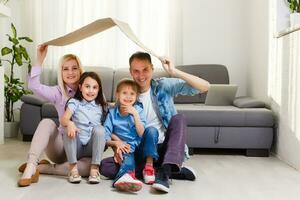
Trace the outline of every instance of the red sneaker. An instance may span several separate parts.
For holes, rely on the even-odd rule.
[[[155,180],[155,171],[152,165],[148,165],[146,164],[144,169],[143,170],[143,174],[144,182],[147,184],[153,184]]]

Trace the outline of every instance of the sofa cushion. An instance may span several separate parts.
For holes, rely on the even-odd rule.
[[[233,105],[240,108],[263,108],[265,107],[265,103],[256,99],[250,97],[242,96],[240,97],[235,98],[234,102],[233,100]]]
[[[177,107],[178,112],[185,115],[187,119],[188,126],[216,126],[239,127],[272,127],[274,123],[272,112],[270,110],[263,108],[248,108],[242,109],[232,106],[210,106],[202,104],[176,104],[176,109]]]
[[[41,98],[34,95],[29,94],[27,95],[23,95],[21,98],[22,102],[27,103],[33,105],[41,106],[48,101],[44,100]]]
[[[227,69],[224,65],[210,64],[202,64],[200,65],[189,65],[177,66],[178,69],[187,73],[197,76],[206,80],[212,84],[229,84],[229,77]],[[175,104],[176,103],[205,103],[206,93],[200,93],[199,95],[191,96],[193,97],[184,96],[180,95],[174,99]]]

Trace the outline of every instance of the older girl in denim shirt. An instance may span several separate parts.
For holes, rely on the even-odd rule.
[[[107,104],[104,99],[101,82],[97,74],[93,72],[84,72],[79,81],[79,88],[74,97],[67,102],[67,107],[65,112],[61,119],[61,124],[65,127],[67,127],[67,131],[64,135],[64,145],[70,168],[69,177],[69,182],[74,183],[78,183],[82,180],[77,168],[77,159],[87,156],[91,156],[92,158],[90,173],[88,180],[91,184],[99,183],[100,181],[99,165],[101,160],[105,145],[105,140],[104,129],[100,122],[103,121]]]

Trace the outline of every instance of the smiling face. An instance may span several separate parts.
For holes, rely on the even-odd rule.
[[[79,88],[82,94],[83,98],[87,101],[92,101],[96,99],[99,91],[99,86],[96,80],[95,80],[90,77],[86,77],[83,82],[82,85],[79,85]]]
[[[80,78],[80,69],[76,60],[72,59],[65,61],[64,64],[62,66],[62,78],[64,83],[71,88],[77,88],[77,85]]]
[[[128,85],[123,85],[125,86],[121,86],[119,90],[116,93],[116,97],[120,104],[120,105],[125,106],[132,106],[135,102],[137,98],[137,92],[133,90],[133,88],[132,87]]]
[[[139,86],[142,93],[146,91],[150,88],[150,85],[153,74],[153,65],[147,60],[143,59],[143,60],[135,58],[131,63],[130,66],[130,71],[131,75],[134,80]]]

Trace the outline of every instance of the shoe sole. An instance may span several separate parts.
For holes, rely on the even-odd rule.
[[[99,181],[89,181],[89,184],[99,184],[101,182]]]
[[[114,184],[114,185],[117,190],[129,192],[136,192],[140,190],[141,190],[142,186],[141,184],[130,183],[126,182],[119,182],[121,183]]]
[[[167,193],[169,192],[169,188],[166,187],[161,184],[154,183],[152,186],[152,188],[157,189],[155,190],[161,191]]]
[[[70,183],[74,184],[78,184],[82,181],[71,181],[73,182],[69,181]]]
[[[88,183],[91,184],[99,184],[100,182],[101,181],[96,179],[95,179],[88,180]]]

